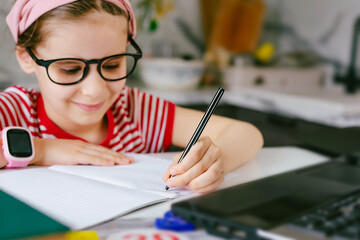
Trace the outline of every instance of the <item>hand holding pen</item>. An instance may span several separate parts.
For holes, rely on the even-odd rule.
[[[199,138],[203,131],[206,125],[214,111],[224,92],[224,88],[219,88],[212,100],[201,120],[190,140],[178,161],[178,163],[181,163],[182,161],[196,142],[200,139]],[[214,143],[212,143],[211,139],[207,138],[208,139],[204,140],[205,144],[209,146]],[[171,187],[171,180],[167,182],[168,185],[164,188],[167,190]],[[170,177],[171,178],[173,177],[173,173]]]

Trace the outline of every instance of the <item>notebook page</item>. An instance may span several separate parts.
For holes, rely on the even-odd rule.
[[[84,178],[52,171],[46,168],[33,168],[35,169],[17,170],[0,174],[0,188],[4,191],[69,227],[72,229],[82,229],[99,223],[152,203],[158,202],[165,199],[164,197],[154,194],[103,183]]]
[[[165,190],[166,185],[162,178],[171,163],[170,161],[153,157],[143,154],[127,154],[135,158],[133,164],[110,166],[94,166],[86,165],[88,166],[80,165],[73,166],[65,165],[59,165],[51,166],[49,169],[70,174],[84,177],[120,186],[152,192],[168,197],[175,197],[179,195],[186,195],[192,192],[183,188],[177,188]]]

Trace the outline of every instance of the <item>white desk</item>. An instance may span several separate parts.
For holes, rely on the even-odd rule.
[[[254,159],[243,166],[233,171],[234,177],[225,182],[221,187],[227,187],[251,181],[292,170],[328,161],[327,157],[304,149],[293,147],[276,147],[274,148],[265,148],[261,149]],[[164,213],[170,209],[171,204],[175,201],[183,200],[187,196],[141,209],[121,217],[118,219],[106,224],[93,228],[94,230],[98,231],[99,236],[104,239],[108,236],[121,230],[125,230],[120,226],[127,226],[127,229],[140,226],[141,228],[146,227],[148,228],[152,226],[154,218],[162,217]],[[220,239],[205,234],[202,230],[185,234],[191,239]],[[157,157],[171,160],[175,155],[175,153],[162,153],[158,154],[153,154]],[[285,239],[280,237],[279,237],[276,239]]]

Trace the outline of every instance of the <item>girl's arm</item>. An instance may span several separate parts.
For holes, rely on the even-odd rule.
[[[0,169],[6,166],[8,162],[7,162],[3,156],[2,151],[0,154]]]
[[[176,186],[187,185],[190,189],[201,192],[211,191],[221,183],[225,174],[243,164],[253,158],[258,151],[263,145],[263,140],[262,135],[257,128],[248,123],[220,116],[212,115],[199,140],[192,148],[181,164],[177,164],[178,156],[174,159],[174,162],[164,177],[164,181],[170,181],[170,185]],[[182,147],[185,147],[195,130],[203,115],[200,111],[193,110],[180,107],[176,107],[172,144]],[[169,175],[173,172],[176,177],[169,179]]]
[[[34,138],[35,152],[35,159],[29,164],[42,165],[46,165],[44,166],[61,164],[64,165],[76,165],[80,164],[109,166],[121,164],[127,164],[132,163],[133,159],[122,154],[102,146],[96,144],[90,143],[85,142],[80,140],[60,139],[46,139]]]
[[[46,139],[34,138],[35,155],[33,160],[28,164],[33,165],[42,165],[46,166],[59,164],[64,165],[76,165],[80,164],[93,165],[108,166],[132,163],[134,159],[125,155],[99,145],[85,142],[79,140],[57,139]],[[5,167],[8,163],[4,158],[2,153],[0,153],[0,168]]]

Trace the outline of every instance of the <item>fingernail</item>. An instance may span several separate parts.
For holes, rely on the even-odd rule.
[[[109,162],[108,160],[109,165],[114,165],[115,163],[115,162],[110,160]]]
[[[167,181],[166,185],[169,187],[174,187],[175,186],[174,182],[169,180],[170,181]]]

